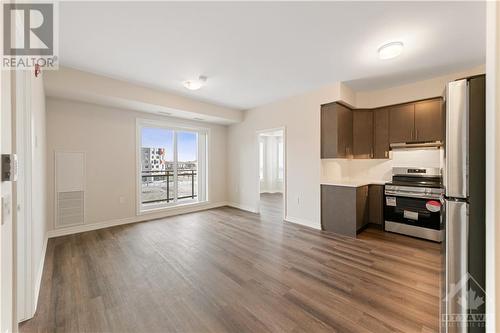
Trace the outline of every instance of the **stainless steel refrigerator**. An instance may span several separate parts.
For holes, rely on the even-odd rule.
[[[444,171],[445,201],[443,215],[445,232],[444,251],[442,308],[443,332],[484,332],[484,328],[476,316],[472,317],[467,315],[485,313],[485,192],[485,76],[481,75],[448,83],[445,94],[446,139],[445,144]]]

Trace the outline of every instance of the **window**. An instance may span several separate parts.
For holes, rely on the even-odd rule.
[[[176,205],[206,201],[206,170],[207,130],[201,129],[177,127],[144,120],[138,122],[138,153],[139,159],[138,188],[139,208],[141,212],[151,210],[165,208]]]

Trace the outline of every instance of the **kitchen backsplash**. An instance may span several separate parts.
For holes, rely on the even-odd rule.
[[[410,149],[408,150],[396,150],[390,152],[390,159],[368,159],[364,160],[358,159],[323,159],[321,165],[321,169],[322,180],[357,179],[382,180],[390,180],[392,175],[392,167],[441,167],[443,164],[443,149]]]

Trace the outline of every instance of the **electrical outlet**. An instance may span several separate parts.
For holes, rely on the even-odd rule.
[[[120,204],[124,204],[125,202],[125,197],[121,196],[119,198],[119,202]]]

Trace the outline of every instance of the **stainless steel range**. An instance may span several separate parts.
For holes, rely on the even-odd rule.
[[[386,183],[385,188],[385,195],[384,214],[385,224],[384,228],[386,231],[398,233],[439,242],[443,241],[444,233],[442,219],[441,208],[444,201],[444,190],[442,186],[442,176],[440,168],[429,168],[395,167],[393,170],[392,182]]]

